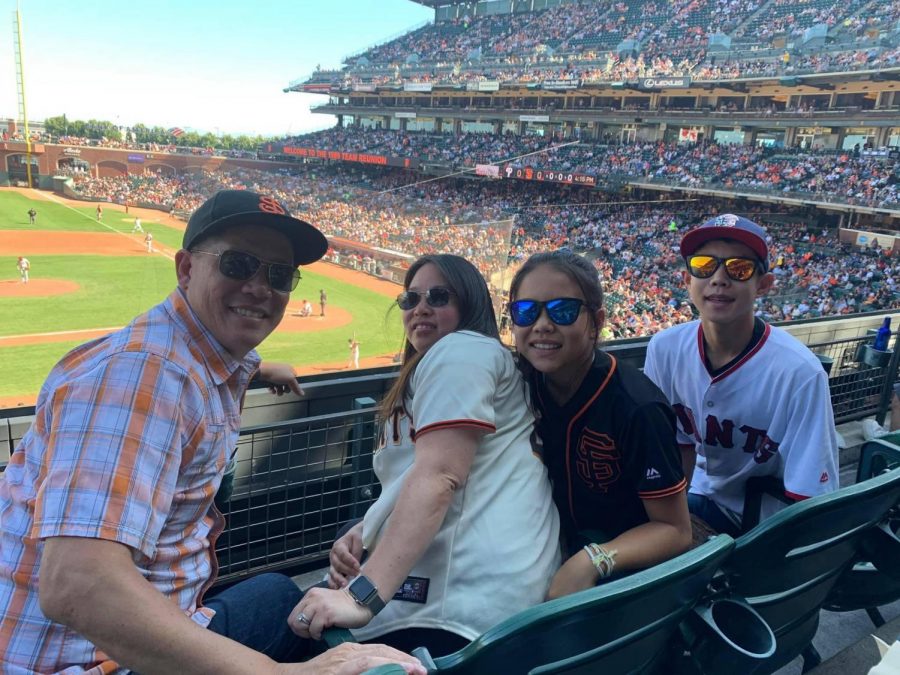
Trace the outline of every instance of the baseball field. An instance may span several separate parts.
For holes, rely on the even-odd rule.
[[[166,297],[175,288],[174,255],[179,248],[185,223],[158,211],[130,208],[103,203],[102,221],[97,219],[96,203],[67,200],[47,191],[0,188],[0,408],[33,404],[44,378],[57,360],[76,345],[115,330]],[[301,375],[347,369],[349,359],[348,338],[355,336],[360,343],[360,367],[388,365],[400,347],[402,336],[399,313],[391,302],[400,289],[398,285],[328,263],[316,263],[302,269],[303,278],[291,297],[283,324],[257,349],[264,359],[290,362]],[[30,261],[29,282],[23,284],[17,266],[19,255]],[[304,298],[314,306],[313,317],[297,316]],[[319,289],[327,292],[325,316],[320,316]],[[153,252],[146,251],[145,232],[151,232]],[[28,210],[33,208],[37,213],[35,225],[29,223]],[[131,231],[139,216],[144,233]]]

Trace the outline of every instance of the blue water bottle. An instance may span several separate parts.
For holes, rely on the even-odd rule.
[[[890,325],[891,317],[885,317],[882,326],[878,329],[873,346],[874,349],[880,351],[886,351],[889,341],[891,333]]]

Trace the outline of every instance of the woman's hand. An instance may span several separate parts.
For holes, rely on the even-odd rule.
[[[361,570],[361,560],[363,553],[362,535],[364,522],[360,521],[343,536],[334,543],[329,555],[330,565],[328,572],[328,584],[331,589],[339,589],[345,587],[352,578],[360,574]]]
[[[546,598],[550,600],[594,587],[599,579],[599,574],[585,551],[581,550],[571,557],[555,574]]]
[[[324,630],[331,627],[356,628],[366,625],[373,617],[370,609],[357,603],[345,589],[337,590],[318,588],[310,588],[289,616],[289,626],[294,633],[301,637],[319,640]]]
[[[280,396],[290,391],[298,395],[303,395],[303,391],[298,382],[296,373],[294,369],[290,364],[275,362],[262,362],[257,373],[258,378],[269,385],[269,391],[274,394]]]

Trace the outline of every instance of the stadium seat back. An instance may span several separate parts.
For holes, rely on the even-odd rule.
[[[471,675],[505,673],[532,673],[536,675],[555,673],[641,673],[654,671],[666,660],[667,650],[680,622],[704,594],[713,575],[732,550],[734,543],[730,537],[721,534],[701,546],[674,559],[624,578],[525,610],[494,627],[456,653],[434,659],[436,672]]]
[[[832,611],[867,610],[877,623],[883,622],[878,613],[873,611],[876,607],[900,600],[900,501],[888,513],[880,524],[865,534],[862,540],[859,554],[853,566],[844,572],[828,596],[824,608]],[[900,447],[881,439],[866,442],[862,447],[857,473],[857,482],[865,481],[900,467]]]
[[[382,665],[369,670],[365,671],[364,675],[405,675],[406,671],[402,666],[394,664],[385,664],[387,665]]]
[[[723,574],[712,583],[745,600],[768,622],[778,640],[777,650],[764,670],[769,673],[798,656],[810,644],[818,625],[818,613],[838,579],[853,563],[868,532],[878,525],[900,498],[900,468],[827,495],[818,496],[789,506],[737,539],[734,554],[723,564]]]

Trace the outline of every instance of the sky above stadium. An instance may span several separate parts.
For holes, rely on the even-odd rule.
[[[27,115],[33,121],[64,114],[69,118],[108,120],[125,127],[139,122],[216,133],[280,135],[302,133],[334,125],[333,117],[311,114],[308,107],[328,101],[326,96],[282,92],[291,81],[310,75],[317,67],[339,67],[343,59],[431,20],[434,12],[408,0],[260,0],[254,1],[210,0],[92,0],[88,2],[63,2],[59,0],[21,0]],[[7,11],[0,57],[0,116],[18,118],[13,37],[15,1],[0,0]]]

